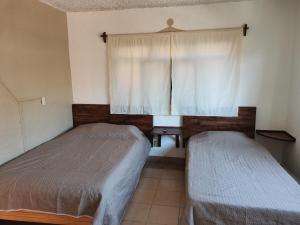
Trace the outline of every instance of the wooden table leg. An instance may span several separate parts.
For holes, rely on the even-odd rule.
[[[158,147],[161,147],[161,135],[158,135]]]
[[[176,135],[176,148],[180,148],[180,139],[179,135]]]
[[[153,135],[149,135],[148,138],[151,144],[151,147],[154,147],[154,140],[153,142],[154,136]]]

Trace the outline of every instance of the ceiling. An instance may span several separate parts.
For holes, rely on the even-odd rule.
[[[75,12],[86,11],[94,11],[115,10],[135,8],[143,8],[160,7],[177,6],[190,5],[194,5],[212,3],[228,2],[239,1],[247,1],[245,0],[40,0],[40,1],[63,11]]]

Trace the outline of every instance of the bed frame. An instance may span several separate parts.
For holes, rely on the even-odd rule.
[[[92,225],[93,218],[87,216],[77,217],[73,217],[65,215],[59,215],[41,212],[37,212],[24,210],[19,210],[17,211],[6,211],[0,212],[0,218],[1,220],[14,221],[24,222],[41,223],[51,224],[70,225]]]
[[[217,117],[195,116],[183,116],[183,140],[185,145],[190,137],[198,133],[209,131],[236,131],[245,133],[248,137],[253,138],[255,137],[256,112],[256,107],[239,107],[238,117]]]
[[[147,115],[118,115],[110,113],[110,105],[78,104],[73,104],[72,108],[73,114],[73,121],[74,127],[84,124],[100,122],[105,123],[117,124],[124,125],[134,125],[140,129],[150,140],[151,138],[151,133],[153,126],[153,116]],[[0,211],[0,220],[15,221],[30,222],[45,223],[50,224],[73,225],[92,225],[93,218],[87,216],[77,217],[73,217],[65,215],[58,215],[49,213],[29,211],[25,210],[20,210],[16,211]]]

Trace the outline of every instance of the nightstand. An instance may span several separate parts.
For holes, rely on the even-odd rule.
[[[152,131],[152,135],[158,137],[158,147],[161,147],[161,139],[162,135],[167,135],[176,136],[176,148],[179,148],[180,146],[180,136],[182,135],[182,131],[181,127],[154,127]]]

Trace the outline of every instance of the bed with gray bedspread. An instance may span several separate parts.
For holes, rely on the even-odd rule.
[[[185,213],[187,221],[191,225],[300,225],[300,186],[276,161],[266,149],[251,139],[241,133],[233,132],[205,132],[192,137],[188,143],[187,170],[188,199]]]
[[[133,126],[102,124],[90,124],[81,126],[28,152],[14,160],[0,167],[0,210],[18,210],[22,209],[74,216],[89,216],[94,218],[94,225],[116,225],[120,223],[126,206],[139,180],[139,177],[150,150],[151,145],[139,129]]]

